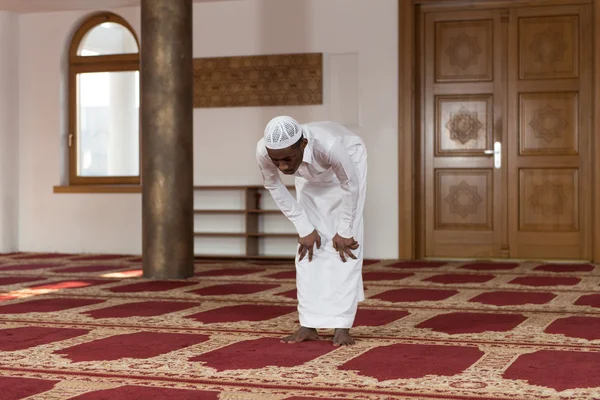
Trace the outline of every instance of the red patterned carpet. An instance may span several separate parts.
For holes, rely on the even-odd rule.
[[[365,266],[364,277],[367,301],[361,305],[353,331],[358,345],[336,349],[331,343],[331,331],[322,331],[326,340],[293,345],[280,344],[279,338],[297,328],[297,319],[293,265],[223,264],[197,263],[195,278],[184,281],[150,281],[140,278],[140,258],[121,256],[97,256],[13,254],[0,256],[0,398],[4,400],[26,399],[112,399],[229,400],[407,399],[600,399],[600,267],[589,265],[555,265],[499,263],[452,264],[417,262],[379,262]]]

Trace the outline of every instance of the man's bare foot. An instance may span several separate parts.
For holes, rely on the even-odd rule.
[[[341,329],[339,328],[334,330],[333,346],[343,346],[354,345],[355,343],[354,339],[350,336],[349,329]]]
[[[285,343],[298,343],[303,341],[312,340],[318,340],[319,338],[318,332],[313,328],[300,327],[295,333],[280,340]]]

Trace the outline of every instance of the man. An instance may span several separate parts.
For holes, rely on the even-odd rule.
[[[362,277],[363,250],[363,212],[366,194],[367,152],[362,139],[343,126],[333,122],[315,122],[301,125],[291,117],[281,116],[271,120],[265,128],[264,137],[258,142],[256,153],[264,184],[283,213],[294,225],[299,235],[298,253],[296,257],[296,279],[300,328],[293,334],[281,340],[288,343],[319,339],[316,328],[334,329],[333,345],[338,346],[355,344],[349,331],[354,322],[358,304],[365,299]],[[296,199],[291,195],[282,181],[279,172],[295,176]]]

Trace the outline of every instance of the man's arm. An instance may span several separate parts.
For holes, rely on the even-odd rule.
[[[356,169],[347,151],[339,140],[336,140],[328,154],[328,161],[341,184],[342,192],[342,199],[339,228],[337,234],[343,238],[349,238],[353,237],[354,225],[358,206],[360,182]]]
[[[278,170],[268,157],[261,154],[260,148],[257,147],[256,154],[257,161],[260,169],[263,181],[264,187],[268,190],[281,211],[294,225],[300,237],[305,237],[311,234],[315,229],[309,220],[305,212],[290,193],[282,181]]]

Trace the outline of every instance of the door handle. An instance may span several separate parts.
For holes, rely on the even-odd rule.
[[[499,142],[495,142],[494,145],[494,149],[492,150],[484,150],[484,154],[494,155],[494,166],[497,170],[501,168],[501,143]]]

